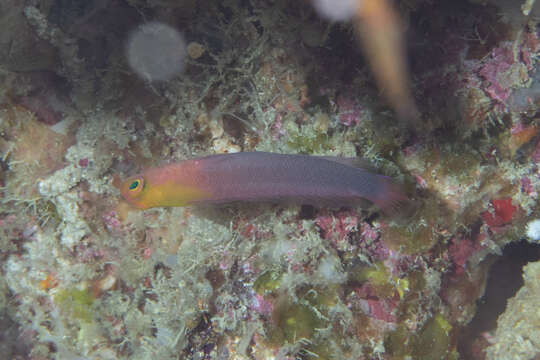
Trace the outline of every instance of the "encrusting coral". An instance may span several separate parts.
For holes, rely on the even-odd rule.
[[[534,358],[539,352],[534,332],[536,316],[515,309],[537,309],[538,261],[525,266],[525,286],[515,294],[495,328],[475,334],[473,322],[494,260],[504,254],[505,245],[527,237],[531,246],[537,246],[540,179],[540,123],[537,115],[540,41],[534,8],[524,16],[532,1],[396,1],[394,9],[407,29],[410,87],[420,115],[414,129],[404,127],[372,67],[374,60],[363,55],[353,23],[322,20],[310,3],[281,0],[181,1],[131,0],[124,2],[35,1],[15,6],[0,38],[11,39],[12,49],[0,40],[0,330],[3,334],[2,353],[12,358],[56,359],[457,359],[467,352],[477,359]],[[241,151],[365,158],[377,172],[401,185],[414,206],[398,216],[385,214],[374,207],[330,207],[279,203],[136,210],[123,200],[114,183],[135,173],[193,158]],[[158,22],[181,32],[186,46],[180,72],[165,80],[151,81],[151,74],[138,75],[128,64],[126,45],[134,29],[146,22]],[[464,329],[471,330],[470,343],[459,336]],[[154,51],[151,64],[159,67],[159,51]]]

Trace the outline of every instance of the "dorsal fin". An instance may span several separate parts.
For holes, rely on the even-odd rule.
[[[318,156],[318,157],[326,160],[336,162],[348,166],[354,167],[361,168],[366,170],[375,172],[376,168],[373,163],[368,160],[364,158],[356,157],[350,157],[328,156]]]

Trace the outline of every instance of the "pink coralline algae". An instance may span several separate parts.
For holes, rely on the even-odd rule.
[[[349,234],[357,229],[358,225],[358,215],[351,211],[340,211],[334,214],[328,212],[324,212],[316,218],[315,223],[321,230],[325,239],[337,242],[343,241]]]
[[[449,254],[452,261],[455,264],[454,275],[459,276],[465,274],[466,264],[469,258],[476,252],[482,248],[482,247],[478,238],[474,241],[469,238],[459,238],[455,237],[451,239],[449,248],[448,249]]]
[[[519,122],[517,123],[511,127],[510,132],[513,135],[519,134],[525,130],[526,128],[523,124],[522,122]]]
[[[153,249],[149,247],[146,247],[142,252],[143,258],[145,259],[150,259],[153,253]]]
[[[513,216],[517,209],[517,207],[512,204],[512,198],[502,198],[500,199],[494,199],[490,201],[491,209],[483,212],[481,215],[485,223],[492,227],[499,227],[508,224],[512,221]]]
[[[532,61],[532,55],[540,49],[540,42],[535,34],[526,32],[524,38],[516,52],[514,48],[514,43],[510,42],[503,42],[500,46],[493,49],[489,57],[476,68],[478,75],[484,80],[488,82],[483,88],[490,98],[498,103],[495,107],[502,111],[506,107],[513,88],[518,87],[526,81],[528,77],[527,71],[533,70]]]
[[[425,179],[420,175],[418,174],[414,174],[414,179],[415,177],[417,187],[421,189],[423,189],[427,188],[427,183]]]
[[[399,301],[399,295],[397,292],[391,297],[378,297],[370,284],[366,283],[359,288],[355,290],[356,295],[360,297],[359,303],[363,311],[367,316],[387,322],[397,322],[397,316],[396,314]]]
[[[78,163],[81,168],[85,168],[87,167],[89,163],[89,159],[87,158],[82,158],[84,159],[80,159]]]
[[[62,120],[62,113],[61,109],[66,107],[55,94],[45,92],[36,95],[23,97],[19,99],[20,104],[35,114],[38,120],[48,125],[53,125]]]
[[[536,32],[525,32],[524,35],[524,40],[523,45],[520,50],[520,55],[523,62],[527,67],[528,70],[532,70],[534,68],[531,60],[540,49],[540,40],[538,37]]]
[[[380,236],[380,234],[377,228],[367,223],[362,223],[361,228],[361,234],[364,239],[369,241],[370,242],[377,240]]]
[[[265,300],[265,298],[264,297],[260,295],[255,293],[252,299],[250,304],[250,308],[255,311],[261,315],[265,317],[269,317],[272,313],[274,308],[272,302]]]
[[[388,259],[392,253],[381,240],[380,237],[380,229],[371,225],[367,223],[361,223],[361,236],[359,240],[359,248],[362,250],[363,254],[369,257],[371,261],[376,262]]]
[[[266,230],[262,230],[258,224],[249,221],[251,220],[244,218],[241,217],[234,220],[232,226],[233,230],[237,231],[243,237],[247,239],[254,240],[266,239],[270,237],[271,233]]]
[[[102,249],[96,248],[87,244],[80,244],[77,248],[77,256],[82,263],[93,263],[97,261],[102,260],[106,256],[106,252]]]
[[[528,73],[531,69],[531,54],[534,54],[538,46],[538,39],[533,35],[527,33],[524,38],[516,49],[513,42],[503,42],[497,47],[492,49],[489,54],[481,59],[471,59],[463,61],[463,71],[457,88],[468,89],[465,109],[467,122],[473,124],[484,120],[491,110],[502,112],[517,106],[513,97],[514,90],[523,91],[523,87],[530,77]],[[524,109],[528,106],[519,105]],[[524,101],[519,99],[519,103]]]
[[[104,214],[102,219],[107,230],[110,232],[118,231],[120,228],[122,224],[120,220],[116,211],[111,211],[105,214]]]
[[[338,122],[346,126],[350,126],[358,124],[365,115],[365,109],[360,105],[354,99],[349,96],[339,95],[337,99],[338,113]]]
[[[398,252],[384,248],[384,252],[381,252],[381,255],[384,254],[384,258],[382,255],[379,260],[384,260],[384,263],[387,269],[390,269],[393,276],[398,277],[402,277],[406,276],[409,272],[415,269],[420,269],[424,267],[421,264],[421,260],[416,256],[412,255],[408,255],[402,254]]]
[[[538,194],[529,177],[523,176],[520,181],[521,185],[521,191],[526,194],[533,198],[537,198]]]
[[[540,162],[540,140],[537,144],[535,149],[531,155],[531,159],[534,163],[539,164]]]
[[[281,137],[287,133],[283,127],[282,121],[282,117],[281,113],[276,110],[276,113],[274,122],[271,127],[270,132],[271,130],[272,137],[274,140],[278,140]]]
[[[512,66],[514,63],[514,58],[511,43],[505,43],[500,47],[493,49],[491,56],[487,62],[483,64],[479,71],[480,76],[489,82],[489,84],[485,89],[491,98],[505,105],[507,100],[510,95],[510,87],[513,83],[507,83],[511,74],[508,72],[512,71]]]

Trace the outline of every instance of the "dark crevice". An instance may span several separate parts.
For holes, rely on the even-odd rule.
[[[472,320],[460,333],[458,345],[458,349],[462,359],[475,359],[474,350],[475,342],[482,342],[482,337],[485,332],[495,332],[498,317],[505,311],[507,301],[516,294],[519,289],[523,286],[522,272],[525,265],[530,262],[535,262],[540,260],[540,245],[536,244],[532,244],[524,240],[519,242],[511,243],[504,248],[503,255],[491,266],[484,296],[477,303],[477,312]]]

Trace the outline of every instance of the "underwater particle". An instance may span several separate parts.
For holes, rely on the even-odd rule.
[[[205,48],[202,44],[195,42],[190,42],[187,46],[187,52],[190,58],[194,59],[194,60],[199,58],[204,54],[206,49]]]
[[[529,240],[536,241],[536,242],[540,241],[540,219],[536,219],[531,221],[527,224],[526,233],[526,234],[529,239]]]
[[[352,18],[355,14],[358,2],[357,0],[314,0],[313,5],[318,14],[322,17],[328,20],[333,21],[346,21]]]
[[[140,26],[133,32],[128,41],[126,55],[130,66],[141,78],[151,81],[167,81],[182,72],[185,64],[185,59],[187,52],[185,40],[181,34],[173,28],[165,24],[157,22],[150,22]]]

